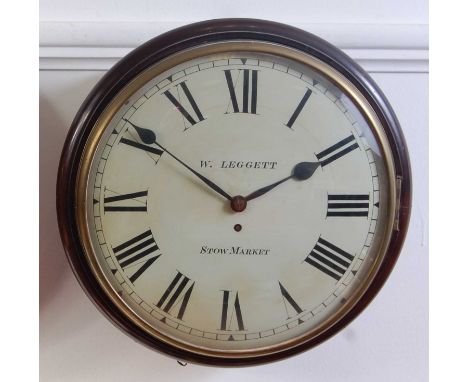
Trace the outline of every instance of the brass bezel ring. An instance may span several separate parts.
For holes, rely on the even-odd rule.
[[[120,91],[106,107],[90,132],[81,159],[77,178],[76,197],[76,219],[80,238],[88,264],[100,286],[115,306],[137,326],[158,340],[187,352],[217,358],[248,358],[263,357],[294,348],[311,340],[328,330],[345,316],[355,305],[368,289],[379,269],[386,254],[395,222],[397,201],[396,176],[392,152],[386,134],[378,117],[366,98],[345,76],[329,65],[319,59],[300,51],[281,44],[253,40],[244,41],[226,41],[207,44],[183,50],[160,61],[138,75]],[[359,109],[373,131],[382,151],[388,177],[388,210],[387,225],[378,253],[378,257],[369,271],[368,277],[343,307],[316,328],[296,338],[274,345],[252,350],[215,350],[191,345],[160,332],[150,325],[134,312],[117,294],[107,280],[94,254],[88,230],[86,213],[87,187],[92,161],[103,133],[114,116],[127,99],[154,77],[175,66],[192,59],[209,55],[231,52],[267,53],[296,61],[319,72],[346,93]]]

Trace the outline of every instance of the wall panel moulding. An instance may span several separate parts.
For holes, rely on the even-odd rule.
[[[166,22],[40,22],[40,70],[106,70],[135,47],[153,37],[187,23]],[[424,24],[295,24],[293,25],[320,36],[342,49],[365,68],[368,72],[427,73],[429,69],[428,54],[428,25]]]

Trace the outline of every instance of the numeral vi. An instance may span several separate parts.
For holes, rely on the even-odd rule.
[[[224,290],[222,300],[222,307],[220,329],[224,331],[231,330],[231,328],[234,323],[233,321],[237,322],[237,330],[241,331],[245,330],[238,292],[233,293],[232,291]]]

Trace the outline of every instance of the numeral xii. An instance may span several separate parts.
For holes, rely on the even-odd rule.
[[[233,70],[224,70],[225,75],[234,114],[239,112],[246,113],[256,114],[257,108],[257,98],[258,76],[258,70],[242,69],[244,70],[238,70],[238,76],[242,74],[243,78],[242,97],[242,111],[240,111],[239,106],[238,99],[236,95],[235,87],[232,75]],[[250,111],[249,108],[249,97],[250,99]],[[250,82],[250,77],[253,79]]]

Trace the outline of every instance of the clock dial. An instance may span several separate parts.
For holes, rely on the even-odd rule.
[[[137,318],[145,329],[181,346],[192,346],[202,351],[251,352],[282,347],[321,330],[344,311],[349,309],[372,275],[372,270],[380,261],[379,252],[385,244],[390,204],[388,163],[384,162],[382,144],[355,100],[320,70],[281,55],[239,50],[195,55],[151,76],[122,100],[106,123],[90,161],[85,197],[86,231],[95,264],[110,293]]]

